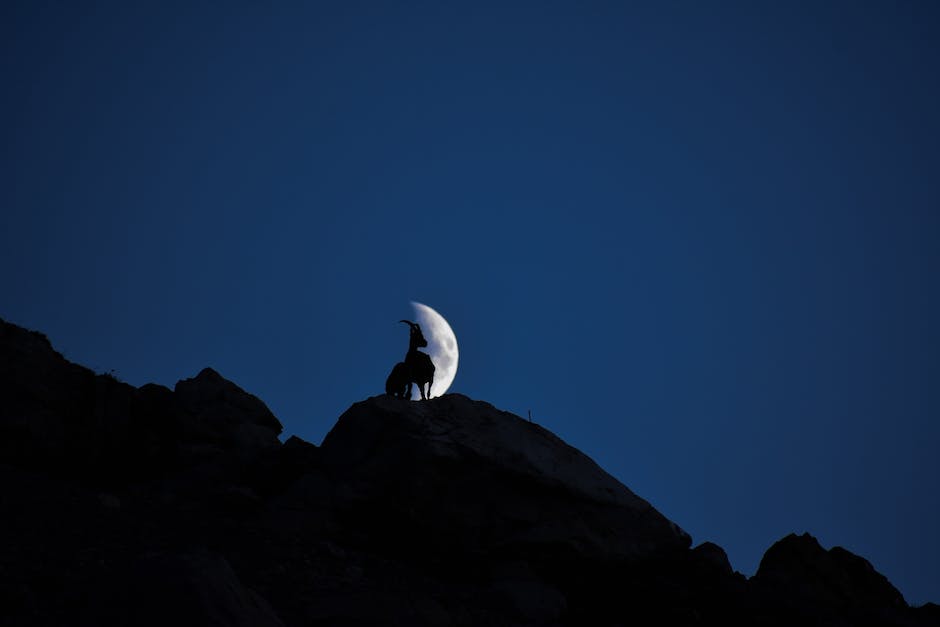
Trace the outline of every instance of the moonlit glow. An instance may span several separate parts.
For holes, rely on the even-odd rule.
[[[434,380],[431,389],[431,397],[437,397],[446,393],[455,378],[459,357],[457,341],[454,333],[450,326],[443,316],[429,306],[412,301],[416,316],[416,321],[420,324],[428,344],[425,350],[430,356],[435,366]],[[421,397],[416,385],[412,392],[412,398],[417,399]]]

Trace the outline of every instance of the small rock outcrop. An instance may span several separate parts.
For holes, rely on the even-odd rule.
[[[704,562],[709,564],[719,572],[725,575],[733,575],[734,572],[726,553],[724,549],[717,545],[711,542],[705,542],[693,548],[693,553],[699,556]]]
[[[852,615],[858,620],[872,621],[876,624],[891,624],[890,618],[897,616],[907,609],[907,604],[899,591],[865,559],[838,546],[825,550],[815,537],[806,532],[801,535],[790,534],[777,542],[767,550],[751,583],[755,591],[767,598],[786,599],[795,616],[836,615]]]
[[[261,400],[245,391],[210,368],[205,368],[195,377],[177,382],[174,392],[181,406],[191,414],[193,423],[203,437],[221,436],[221,442],[241,451],[254,452],[259,449],[271,448],[280,444],[278,437],[282,430],[282,425]]]

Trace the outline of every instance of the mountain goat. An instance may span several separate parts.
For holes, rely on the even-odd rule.
[[[418,324],[405,320],[399,321],[408,324],[410,328],[409,347],[404,362],[409,372],[409,392],[412,382],[418,384],[422,400],[425,400],[430,397],[431,389],[433,382],[435,367],[429,355],[418,350],[418,348],[427,346],[427,342]]]

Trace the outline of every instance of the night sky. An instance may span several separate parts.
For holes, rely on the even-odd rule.
[[[809,531],[827,547],[839,544],[869,559],[914,604],[940,600],[940,5],[934,2],[584,2],[482,3],[56,2],[29,0],[0,7],[2,161],[0,187],[0,317],[46,333],[65,357],[138,386],[151,381],[170,386],[209,365],[265,401],[291,433],[317,444],[350,404],[383,392],[386,374],[406,351],[411,299],[428,304],[449,319],[461,345],[460,365],[452,390],[534,419],[586,453],[693,536],[725,547],[735,568],[752,575],[765,548],[788,533]]]

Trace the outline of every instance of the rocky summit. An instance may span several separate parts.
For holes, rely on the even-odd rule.
[[[280,442],[281,424],[262,401],[208,368],[170,389],[152,384],[137,388],[66,361],[41,334],[0,321],[0,620],[0,625],[229,625],[246,626],[367,625],[940,625],[940,608],[932,604],[914,609],[866,560],[840,548],[825,549],[809,534],[787,536],[769,548],[754,578],[735,573],[721,547],[707,542],[694,547],[688,534],[584,455],[541,426],[456,393],[420,403],[380,395],[351,405],[318,447],[294,437]]]

